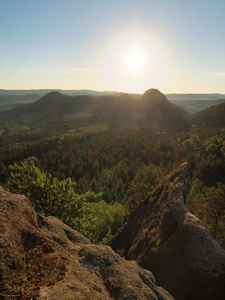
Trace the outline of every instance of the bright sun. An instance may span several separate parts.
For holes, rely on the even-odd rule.
[[[135,49],[131,51],[126,55],[125,61],[126,59],[126,63],[129,69],[133,71],[137,71],[141,69],[145,64],[146,63],[145,58],[145,57],[141,51]]]

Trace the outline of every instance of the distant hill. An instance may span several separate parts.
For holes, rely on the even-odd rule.
[[[216,105],[214,104],[224,103],[225,101],[225,95],[223,94],[218,93],[204,94],[197,94],[191,93],[193,94],[166,94],[168,100],[175,104],[179,106],[184,110],[185,110],[186,114],[192,114],[211,106]]]
[[[107,98],[109,95],[114,97],[122,95],[123,93],[115,91],[98,91],[86,89],[78,90],[47,89],[17,90],[8,90],[0,89],[0,111],[5,111],[16,107],[15,104],[25,104],[32,103],[36,101],[45,95],[51,92],[56,91],[62,94],[70,96],[91,96],[95,98]],[[211,106],[217,104],[225,102],[225,95],[217,93],[211,94],[174,94],[165,94],[168,100],[173,103],[181,107],[182,111],[188,114],[194,113]],[[129,93],[128,95],[137,100],[141,99],[143,95],[141,94],[133,94]]]
[[[193,125],[198,125],[204,127],[224,127],[225,125],[225,103],[221,103],[210,107],[199,112],[188,117],[188,121]]]
[[[105,98],[103,103],[96,109],[93,116],[93,120],[99,122],[106,122],[118,124],[120,123],[124,123],[128,124],[132,121],[132,117],[133,109],[135,106],[135,100],[129,95],[125,93],[115,97],[111,96],[109,96]]]
[[[185,123],[183,116],[183,112],[181,108],[167,100],[166,96],[156,89],[148,89],[141,98],[139,95],[131,94],[119,93],[115,95],[104,95],[96,97],[78,95],[80,96],[71,96],[63,94],[57,91],[51,92],[34,102],[8,110],[0,111],[0,115],[1,121],[5,121],[9,122],[14,121],[21,121],[24,125],[32,126],[40,122],[49,121],[64,118],[81,116],[90,117],[91,122],[105,122],[117,127],[130,126],[140,126],[153,125],[161,127],[164,126],[183,127]]]
[[[220,104],[208,108],[187,118],[189,123],[204,126],[224,126],[224,113],[225,99],[211,100],[196,100],[178,101],[175,103],[184,104],[184,108],[175,104],[168,100],[166,96],[157,89],[149,89],[141,96],[137,94],[116,93],[111,95],[103,94],[97,96],[81,95],[74,96],[63,94],[58,91],[51,92],[31,103],[26,104],[32,95],[33,99],[38,96],[32,94],[16,96],[19,101],[15,100],[14,96],[3,96],[9,99],[11,97],[11,104],[6,101],[1,106],[1,94],[0,97],[0,120],[8,122],[21,122],[26,125],[31,126],[41,122],[55,120],[64,118],[81,116],[90,117],[90,121],[94,123],[104,122],[116,127],[133,126],[138,127],[152,125],[158,127],[172,127],[178,129],[182,129],[186,128],[187,124],[186,118],[187,114],[188,104],[193,105],[192,110],[199,110],[207,105],[218,103]],[[219,94],[214,94],[210,96],[215,98]],[[80,90],[80,93],[85,93],[86,90]]]
[[[121,92],[115,91],[98,91],[86,89],[76,90],[51,89],[42,89],[20,90],[12,90],[0,89],[0,96],[15,96],[36,95],[40,95],[40,97],[45,95],[53,91],[57,91],[64,94],[69,95],[86,95],[97,96],[112,95],[121,94]],[[169,101],[174,100],[182,101],[191,100],[212,100],[223,99],[225,98],[225,94],[216,93],[206,94],[208,93],[203,94],[199,94],[193,93],[185,94],[172,93],[168,94],[165,94],[167,98]],[[141,94],[132,94],[130,95],[135,95],[140,97],[143,95]]]
[[[210,100],[173,100],[169,100],[173,103],[183,108],[187,113],[188,114],[192,114],[197,112],[214,105],[216,104],[225,103],[225,97],[224,95],[224,99]]]
[[[116,95],[120,94],[120,93],[113,91],[102,91],[86,90],[88,89],[82,90],[62,90],[58,89],[54,90],[49,89],[31,90],[4,90],[0,89],[0,111],[5,111],[20,106],[16,104],[27,104],[32,103],[38,100],[42,97],[49,93],[54,92],[56,91],[61,93],[62,94],[70,96],[84,96],[99,97],[103,97],[109,95]]]
[[[59,92],[51,92],[35,102],[4,112],[0,112],[1,121],[22,121],[28,125],[33,125],[39,122],[52,120],[62,118],[80,115],[85,114],[85,115],[90,114],[91,106],[94,102],[92,97],[86,96],[73,96],[64,95]]]
[[[19,103],[15,103],[17,104],[4,105],[0,105],[0,112],[11,110],[16,108],[21,107],[27,104]]]
[[[168,100],[166,96],[156,89],[149,89],[143,94],[142,101],[142,105],[143,113],[147,119],[148,118],[149,118],[151,123],[170,125],[177,126],[182,126],[183,123],[184,125],[184,120],[182,116],[183,114],[182,109],[178,106],[172,103]]]
[[[30,95],[37,95],[40,97],[39,98],[51,92],[56,91],[57,91],[64,94],[74,96],[79,95],[83,95],[98,96],[107,95],[118,94],[118,92],[114,91],[98,91],[86,89],[78,90],[72,90],[52,89],[44,89],[20,90],[8,90],[0,89],[0,96],[10,96],[22,97]]]
[[[35,101],[41,98],[42,96],[42,94],[28,94],[24,95],[0,95],[0,109],[2,105],[3,106],[7,106],[19,104],[27,104]]]
[[[139,126],[146,125],[150,125],[165,126],[163,125],[181,126],[185,123],[182,115],[183,113],[181,108],[167,100],[166,96],[156,89],[149,89],[143,94],[142,98],[135,97],[128,94],[122,94],[116,97],[110,96],[106,98],[104,102],[101,106],[97,108],[93,116],[93,120],[98,121],[110,122],[115,125],[135,125]]]
[[[224,94],[216,93],[198,94],[194,93],[184,94],[179,94],[173,93],[171,94],[166,94],[166,96],[170,101],[174,100],[179,101],[196,100],[211,100],[224,99],[225,97],[225,95]]]

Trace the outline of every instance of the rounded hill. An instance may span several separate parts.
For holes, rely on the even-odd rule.
[[[222,104],[217,104],[192,115],[188,117],[189,122],[193,125],[196,125],[204,127],[224,127],[225,125],[225,103],[220,103]]]

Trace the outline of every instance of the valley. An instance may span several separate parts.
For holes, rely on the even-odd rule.
[[[53,182],[59,186],[69,185],[74,191],[79,203],[83,202],[73,218],[72,214],[66,221],[62,215],[56,215],[71,226],[79,226],[79,230],[94,242],[100,243],[105,242],[114,234],[125,221],[130,211],[150,192],[158,185],[164,176],[181,163],[186,161],[190,164],[185,188],[188,208],[201,219],[221,245],[225,246],[224,234],[225,230],[223,204],[219,210],[219,218],[216,224],[208,212],[208,206],[213,200],[209,194],[214,193],[223,193],[225,181],[225,166],[224,162],[225,148],[224,143],[225,137],[223,104],[218,104],[195,114],[186,114],[182,108],[170,102],[162,93],[155,89],[147,90],[142,98],[126,94],[98,96],[84,95],[69,96],[58,92],[51,92],[32,103],[1,113],[1,131],[0,140],[1,148],[0,161],[1,185],[11,191],[23,193],[29,196],[31,192],[35,206],[36,188],[43,197],[43,201],[52,201],[51,191]],[[52,209],[39,206],[38,211],[48,215],[53,213]],[[50,190],[44,197],[42,184],[49,179],[47,186]],[[31,181],[29,185],[24,178],[26,171]],[[36,178],[37,186],[32,188],[32,178]],[[201,203],[207,196],[208,202]],[[108,213],[111,217],[110,223],[107,218]],[[94,224],[92,218],[97,219]],[[90,228],[96,226],[94,230]]]

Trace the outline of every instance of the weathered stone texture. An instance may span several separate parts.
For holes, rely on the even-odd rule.
[[[127,259],[135,260],[140,266],[151,271],[154,275],[157,283],[163,287],[173,295],[177,300],[182,299],[215,299],[224,299],[225,295],[225,252],[204,227],[200,220],[186,210],[183,190],[185,177],[187,170],[187,163],[184,163],[164,180],[153,193],[149,194],[131,213],[127,222],[109,243],[112,248]]]
[[[28,299],[25,294],[29,292],[29,299],[33,297],[40,300],[49,299],[53,300],[86,299],[105,299],[174,299],[171,295],[162,288],[157,286],[154,278],[151,272],[143,269],[134,261],[127,261],[114,252],[109,246],[97,245],[93,245],[84,237],[76,231],[67,226],[55,217],[45,217],[36,213],[27,198],[23,196],[9,193],[0,187],[0,299],[8,299],[6,294],[13,293],[17,295],[20,299]],[[40,264],[45,264],[45,268],[53,268],[49,265],[49,261],[55,263],[55,269],[51,269],[53,276],[60,275],[60,280],[49,286],[44,286],[38,277],[38,288],[33,289],[31,278],[35,274],[29,273],[30,268],[41,270]],[[27,287],[29,285],[31,286],[25,293],[21,287]],[[9,284],[13,285],[18,284],[17,289]],[[47,285],[48,282],[43,282]],[[40,263],[38,260],[40,256]],[[37,265],[31,266],[36,263]]]

